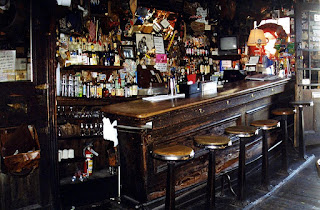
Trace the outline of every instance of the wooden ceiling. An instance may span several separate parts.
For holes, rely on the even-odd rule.
[[[292,9],[296,0],[171,0],[167,1],[161,0],[138,0],[138,6],[160,9],[175,12],[183,15],[184,19],[188,20],[188,16],[191,16],[192,11],[195,11],[196,5],[199,4],[204,8],[208,8],[209,12],[209,24],[213,25],[216,33],[220,35],[231,35],[235,34],[246,37],[248,36],[253,26],[253,21],[257,21],[259,22],[263,19],[270,19],[272,11],[277,10],[283,11],[283,9]]]
[[[273,10],[288,8],[292,8],[295,0],[210,0],[168,0],[170,1],[156,0],[151,1],[149,0],[138,0],[138,6],[151,7],[159,9],[172,11],[174,12],[183,13],[188,5],[192,4],[196,2],[200,3],[203,8],[209,8],[209,10],[213,16],[213,17],[226,18],[232,19],[237,16],[246,16],[257,17],[258,20],[265,15]]]

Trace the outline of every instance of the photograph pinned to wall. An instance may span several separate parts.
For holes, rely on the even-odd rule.
[[[149,34],[136,34],[136,41],[137,53],[138,55],[142,55],[147,53],[153,49],[154,48],[153,35]]]

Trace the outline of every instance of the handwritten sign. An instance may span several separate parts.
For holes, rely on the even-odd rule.
[[[15,81],[15,67],[16,51],[14,50],[0,50],[0,82],[13,81]]]
[[[154,43],[155,49],[157,54],[165,54],[163,39],[163,37],[160,37],[154,36]]]

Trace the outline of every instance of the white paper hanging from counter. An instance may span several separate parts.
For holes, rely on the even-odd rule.
[[[104,117],[102,121],[103,121],[103,137],[105,140],[109,140],[114,142],[114,146],[115,148],[118,144],[117,132],[116,125],[117,127],[117,123],[116,119],[111,125],[110,119]]]

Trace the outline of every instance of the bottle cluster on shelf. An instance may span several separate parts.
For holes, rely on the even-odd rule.
[[[201,37],[192,37],[192,38],[188,40],[184,43],[186,51],[186,56],[200,56],[204,57],[205,56],[209,56],[210,54],[210,49],[206,43],[204,38],[200,36]]]
[[[103,134],[103,123],[101,122],[97,123],[98,122],[94,123],[80,123],[80,136],[102,136]]]
[[[68,36],[68,35],[61,33],[57,43],[58,50],[57,51],[57,57],[62,57],[65,61],[65,66],[72,65],[93,65],[116,66],[120,66],[120,57],[118,51],[118,45],[116,41],[108,40],[99,38],[98,41],[91,41],[89,38],[83,37]]]
[[[191,74],[197,74],[195,73],[204,74],[208,74],[214,71],[217,71],[215,62],[214,64],[212,60],[212,59],[207,57],[201,58],[193,58],[185,57],[184,60],[184,64],[186,65],[183,65],[185,70],[188,75]]]
[[[85,107],[79,106],[57,106],[57,116],[60,118],[76,119],[93,118],[97,118],[101,119],[104,117],[104,113],[99,110],[86,110]]]
[[[102,136],[103,134],[103,123],[101,122],[96,122],[94,123],[87,123],[73,124],[67,123],[63,125],[59,125],[58,128],[58,137],[71,137],[78,136],[87,137]]]
[[[59,123],[58,128],[58,137],[88,137],[103,136],[103,124],[102,119],[105,115],[99,110],[90,109],[86,109],[86,107],[78,106],[57,106],[57,115],[59,119],[58,122]]]
[[[210,51],[208,47],[203,47],[197,48],[199,47],[194,47],[193,45],[189,44],[185,46],[186,50],[186,55],[189,56],[209,56]]]
[[[82,73],[70,74],[63,74],[61,82],[61,96],[66,97],[100,98],[121,97],[130,97],[137,96],[138,88],[134,78],[129,79],[126,73],[118,73],[109,75],[108,79],[106,78],[106,74],[103,74],[95,72],[86,72],[86,75],[83,75],[84,71]]]

